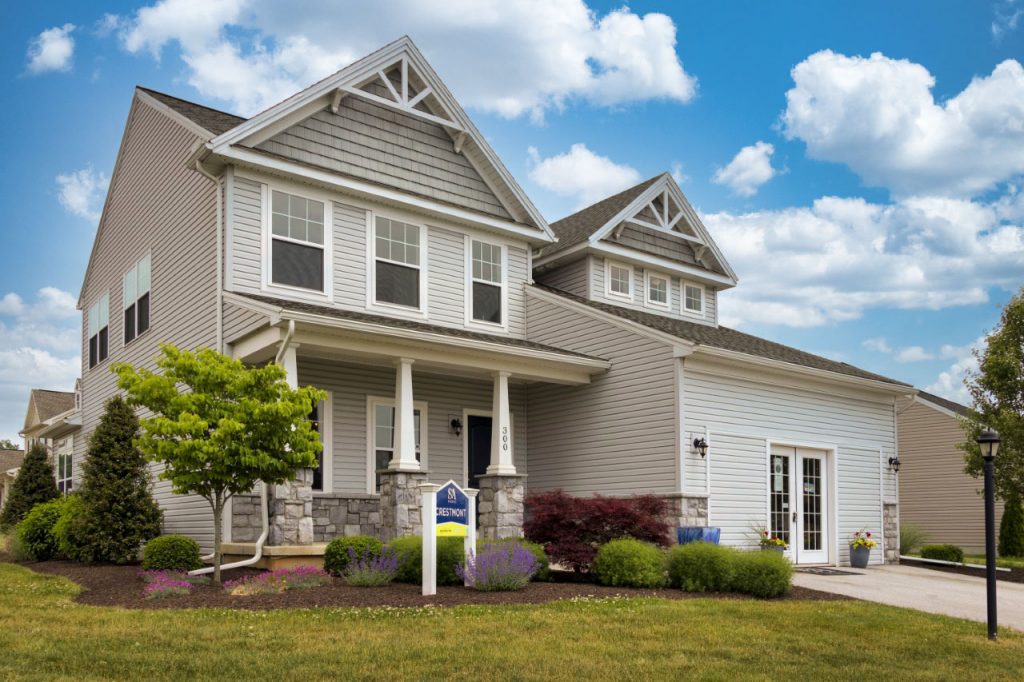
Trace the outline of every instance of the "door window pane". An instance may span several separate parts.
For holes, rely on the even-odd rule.
[[[822,459],[805,456],[802,460],[802,473],[803,533],[803,550],[823,550],[823,532],[822,485]]]
[[[770,534],[781,539],[788,544],[790,543],[791,511],[790,488],[790,457],[772,455],[770,462],[771,466],[770,475]]]

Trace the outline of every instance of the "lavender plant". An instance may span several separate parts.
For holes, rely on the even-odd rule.
[[[523,589],[539,569],[540,565],[531,551],[519,544],[510,543],[483,544],[478,554],[470,553],[464,563],[460,563],[456,568],[456,573],[468,585],[480,591],[511,591]]]
[[[348,585],[363,587],[381,586],[390,583],[398,573],[399,558],[396,550],[390,547],[386,547],[378,554],[371,555],[360,558],[354,548],[348,547],[349,561],[343,575]]]

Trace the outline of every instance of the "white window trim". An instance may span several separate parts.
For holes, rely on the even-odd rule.
[[[495,240],[490,240],[467,234],[464,239],[465,249],[465,323],[467,327],[475,327],[489,331],[500,330],[508,332],[508,258],[509,248],[507,243]],[[478,280],[483,283],[500,287],[501,295],[501,324],[473,319],[473,285],[474,281],[472,265],[472,241],[477,241],[501,248],[500,264],[502,276],[500,283]]]
[[[680,294],[681,292],[680,302],[682,314],[702,318],[706,317],[707,303],[707,293],[704,285],[690,281],[682,280]],[[697,288],[701,291],[701,310],[699,311],[688,308],[686,302],[686,286]]]
[[[66,484],[62,492],[63,497],[72,492],[73,480],[74,459],[73,454],[73,447],[68,447],[67,439],[63,439],[56,449],[55,457],[57,461],[54,470],[56,483],[59,489],[62,482]],[[60,460],[66,457],[65,475],[62,479],[60,476]],[[67,472],[69,467],[72,469],[71,473]]]
[[[605,292],[608,297],[632,302],[634,298],[635,280],[635,274],[633,266],[630,264],[605,259]],[[618,292],[614,292],[611,287],[611,270],[612,266],[619,268],[628,270],[629,274],[629,294],[625,294]]]
[[[122,276],[122,313],[121,318],[122,324],[121,337],[123,346],[126,346],[136,341],[143,335],[148,333],[152,330],[153,296],[153,273],[152,256],[151,251],[148,251],[133,264],[129,271],[136,270],[136,278],[137,276],[137,270],[142,261],[149,258],[149,287],[147,293],[149,293],[149,317],[147,331],[140,333],[138,331],[138,300],[142,297],[136,289],[136,299],[130,303],[136,305],[135,316],[135,326],[136,332],[135,337],[131,340],[126,342],[124,338],[124,312],[130,304],[123,299],[123,282],[124,276]]]
[[[367,265],[367,309],[391,315],[409,317],[415,319],[428,319],[428,272],[429,230],[426,224],[368,209],[366,213]],[[376,217],[380,217],[419,227],[420,236],[419,291],[420,295],[419,308],[415,308],[376,300]],[[394,263],[407,267],[413,267],[406,263]]]
[[[366,421],[366,492],[371,495],[380,495],[375,488],[376,460],[375,455],[375,433],[376,429],[375,418],[375,410],[379,406],[395,408],[395,399],[378,396],[367,396]],[[428,450],[429,416],[427,401],[414,401],[414,410],[420,410],[420,469],[425,472],[428,468]]]
[[[323,489],[313,491],[314,496],[331,494],[333,490],[333,395],[332,391],[326,391],[326,397],[319,405],[319,412],[320,436],[323,447],[322,455],[323,467]]]
[[[671,310],[673,283],[672,278],[659,272],[653,272],[649,269],[645,269],[644,286],[644,297],[645,305],[655,308],[666,310]],[[666,300],[664,303],[652,300],[650,297],[650,287],[652,278],[656,278],[665,281],[666,285]]]
[[[311,301],[316,303],[333,302],[333,199],[328,195],[305,188],[298,188],[288,183],[279,182],[271,183],[261,182],[260,186],[261,190],[261,234],[262,246],[261,291],[299,300]],[[272,194],[275,190],[324,204],[324,271],[323,276],[325,291],[320,292],[300,287],[272,282],[272,243],[274,239],[315,247],[313,243],[272,235],[272,213],[271,206]]]

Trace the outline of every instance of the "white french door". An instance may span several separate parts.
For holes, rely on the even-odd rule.
[[[769,529],[772,535],[782,538],[789,546],[787,553],[796,564],[820,564],[828,562],[828,503],[827,456],[825,451],[781,446],[772,446],[769,464]]]

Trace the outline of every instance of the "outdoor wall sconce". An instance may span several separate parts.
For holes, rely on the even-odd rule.
[[[693,444],[694,448],[699,452],[701,457],[705,458],[708,447],[706,440],[702,437],[694,439]]]
[[[450,422],[450,427],[452,431],[456,436],[460,436],[462,431],[463,426],[461,420],[457,417],[453,417]]]
[[[890,466],[895,473],[898,473],[900,469],[901,463],[897,455],[889,458],[888,462]]]

